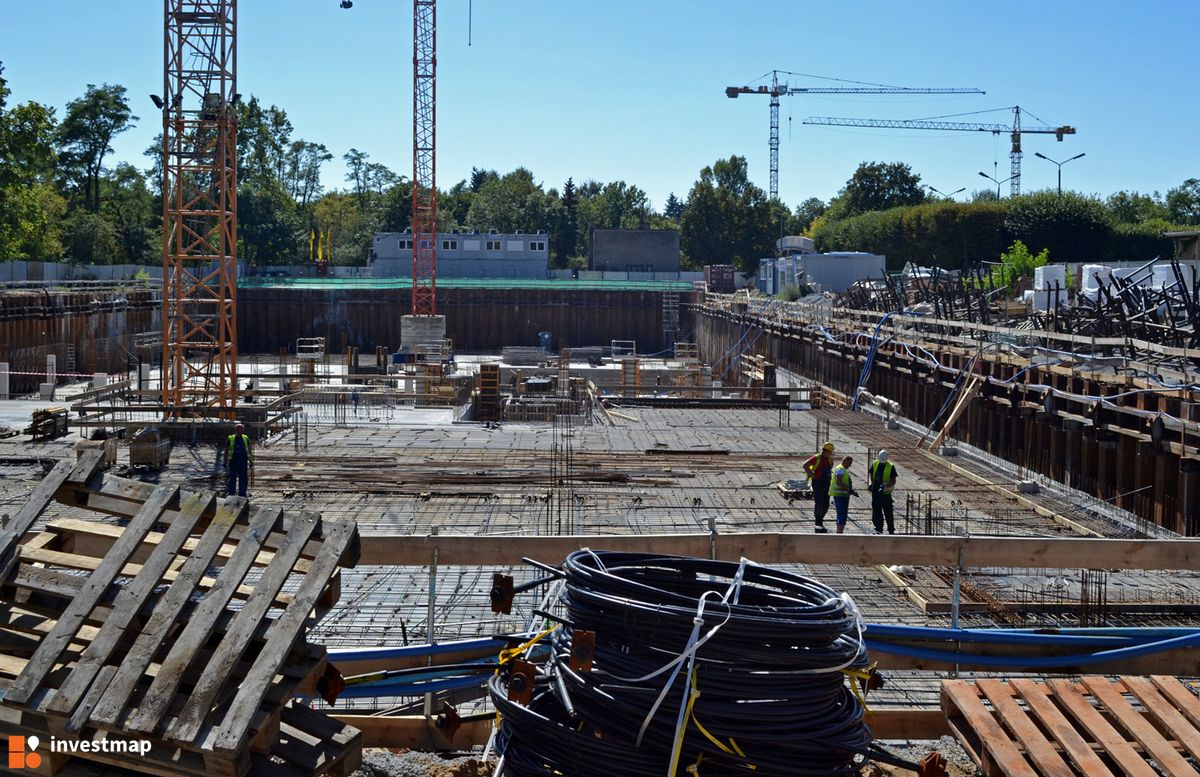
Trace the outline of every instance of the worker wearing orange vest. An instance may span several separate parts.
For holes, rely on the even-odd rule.
[[[826,442],[823,446],[821,451],[805,461],[802,467],[810,484],[814,502],[814,509],[815,531],[819,533],[828,533],[823,524],[823,518],[828,512],[830,501],[830,487],[833,468],[834,446],[832,442]]]
[[[876,534],[882,534],[885,517],[888,535],[894,534],[894,515],[893,492],[897,477],[896,467],[890,460],[890,454],[885,450],[881,450],[868,469],[870,479],[869,490],[872,496],[872,520]]]
[[[253,465],[253,457],[249,438],[244,432],[244,424],[238,422],[235,427],[235,433],[228,436],[226,450],[225,461],[228,472],[227,483],[227,495],[234,495],[236,486],[237,496],[247,497],[247,485],[249,470]]]

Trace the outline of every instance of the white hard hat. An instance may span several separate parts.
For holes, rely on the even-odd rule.
[[[889,460],[889,455],[888,451],[884,450],[880,450],[877,456],[877,460],[885,462]]]

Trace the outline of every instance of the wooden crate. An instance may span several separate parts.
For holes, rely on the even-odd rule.
[[[286,513],[276,507],[252,505],[245,499],[148,484],[99,473],[101,450],[88,450],[75,462],[59,462],[0,535],[0,728],[9,732],[87,741],[150,740],[149,755],[90,751],[70,756],[148,774],[238,777],[248,774],[308,775],[349,774],[361,760],[358,732],[295,704],[297,695],[313,695],[330,673],[323,647],[308,644],[303,634],[313,612],[333,606],[339,590],[339,568],[356,564],[359,552],[358,528],[351,519],[326,520],[314,513]],[[52,499],[80,509],[75,515],[50,521],[44,530],[20,540]],[[129,520],[124,527],[86,519],[92,511]],[[43,773],[52,774],[65,764],[57,754],[44,760]]]
[[[1193,688],[1170,676],[1107,678],[1089,675],[1077,682],[1065,679],[1038,682],[1028,679],[947,680],[942,683],[942,707],[957,738],[987,777],[1034,777],[1038,775],[1104,777],[1111,775],[1194,777],[1199,774],[1192,764],[1200,755],[1200,699]]]
[[[70,412],[64,407],[47,407],[33,412],[31,426],[26,429],[26,433],[30,434],[34,442],[52,440],[66,435],[69,430],[68,416]]]
[[[173,443],[157,429],[149,428],[141,431],[135,436],[130,445],[129,457],[131,466],[143,466],[154,469],[160,469],[168,464]]]

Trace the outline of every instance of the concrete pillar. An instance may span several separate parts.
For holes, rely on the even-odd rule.
[[[53,384],[57,383],[56,359],[56,355],[50,353],[46,358],[46,382]]]
[[[9,399],[10,386],[9,363],[5,362],[0,362],[0,399]]]
[[[106,387],[108,384],[109,377],[107,373],[98,372],[93,374],[92,384],[92,388],[95,389]]]
[[[150,390],[151,371],[152,365],[148,363],[144,363],[139,364],[138,371],[139,376],[138,385],[139,390]]]

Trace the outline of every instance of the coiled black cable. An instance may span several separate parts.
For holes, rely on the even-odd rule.
[[[502,676],[488,684],[502,720],[496,746],[504,758],[503,775],[517,776],[615,777],[696,773],[709,777],[753,774],[759,777],[855,774],[869,758],[907,765],[874,746],[859,698],[848,685],[845,671],[864,670],[868,664],[858,614],[851,601],[821,583],[794,573],[753,565],[671,556],[582,550],[570,555],[562,566],[566,584],[560,597],[564,625],[551,636],[552,657],[541,667],[531,703],[526,706],[509,701]],[[570,668],[571,642],[577,629],[596,633],[593,668],[585,673]],[[674,752],[680,727],[679,755]]]

